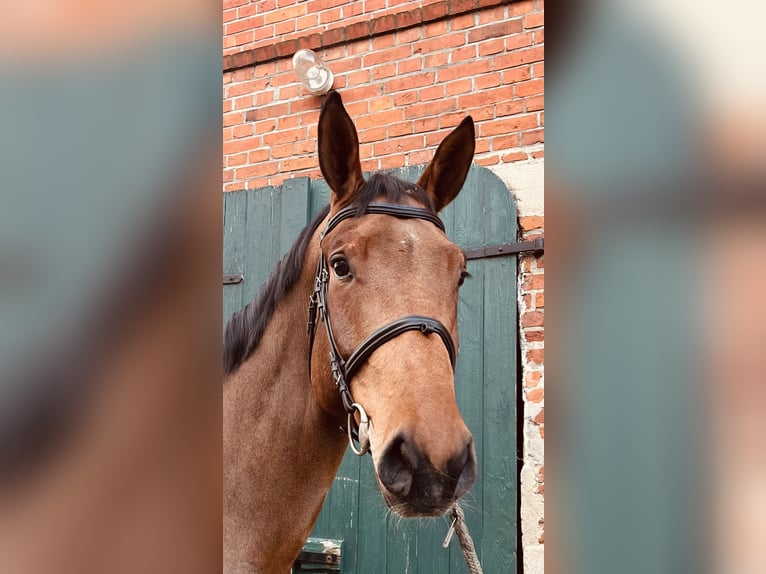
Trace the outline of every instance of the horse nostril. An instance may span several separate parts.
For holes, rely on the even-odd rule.
[[[468,492],[475,481],[476,477],[476,460],[475,451],[472,438],[468,442],[465,449],[456,457],[450,462],[456,466],[460,463],[460,470],[455,474],[452,473],[452,467],[450,467],[450,475],[459,477],[455,491],[455,498],[458,499]]]
[[[409,493],[412,486],[414,474],[417,468],[417,454],[413,452],[411,444],[400,435],[391,442],[384,452],[378,465],[378,475],[382,483],[393,494],[405,498]]]

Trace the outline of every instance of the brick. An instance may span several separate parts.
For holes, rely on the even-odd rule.
[[[481,137],[496,135],[504,135],[516,131],[532,128],[537,126],[537,115],[533,113],[515,116],[512,116],[506,119],[497,120],[481,123],[479,132]]]
[[[426,69],[430,68],[434,68],[446,65],[449,59],[449,52],[440,52],[442,53],[429,54],[424,57],[424,66]]]
[[[347,75],[347,86],[359,86],[368,85],[370,82],[371,74],[370,70],[365,69],[351,73]]]
[[[447,68],[439,69],[438,74],[438,81],[445,82],[456,79],[469,78],[479,74],[485,73],[490,71],[490,62],[485,59],[453,65]]]
[[[503,150],[508,150],[512,149],[517,148],[521,145],[521,141],[520,134],[516,133],[512,133],[512,134],[494,137],[492,139],[493,145],[493,149],[500,151]]]
[[[533,36],[533,42],[535,45],[539,45],[544,44],[544,29],[538,29],[534,31]]]
[[[370,113],[386,110],[392,108],[394,104],[394,100],[392,96],[383,96],[381,97],[373,98],[368,101],[368,108]]]
[[[534,79],[527,81],[515,84],[515,94],[519,97],[523,97],[544,94],[544,79]]]
[[[292,33],[296,31],[296,20],[287,20],[282,22],[275,24],[274,29],[275,35],[280,36]],[[292,40],[292,52],[290,52],[290,56],[295,52],[297,44],[296,40]],[[287,54],[284,49],[283,51],[278,50],[277,52],[279,56],[286,56]]]
[[[445,1],[441,1],[426,5],[422,7],[422,12],[423,20],[426,21],[434,20],[446,16],[448,12],[448,3]]]
[[[518,82],[527,80],[531,78],[531,71],[530,66],[521,66],[513,68],[501,72],[503,84],[514,84]]]
[[[346,31],[344,27],[340,27],[338,28],[332,29],[325,32],[321,35],[321,42],[323,47],[333,46],[342,43],[346,41]]]
[[[526,291],[539,290],[544,289],[544,275],[530,275],[524,278],[522,282],[522,288]]]
[[[424,118],[418,119],[413,122],[413,128],[416,133],[423,133],[433,131],[439,128],[440,118],[433,117],[435,118]]]
[[[306,137],[306,130],[303,126],[298,128],[276,132],[272,132],[263,136],[263,141],[264,145],[276,145],[282,143],[298,141],[298,140]]]
[[[489,41],[480,43],[478,46],[478,50],[479,56],[486,56],[495,54],[503,52],[505,48],[505,41],[502,39],[495,39]]]
[[[373,80],[377,80],[386,78],[394,76],[396,73],[396,64],[390,64],[386,65],[383,65],[372,68],[372,74]]]
[[[230,155],[226,157],[226,162],[228,167],[233,167],[243,165],[247,162],[248,154],[245,152],[236,154]]]
[[[238,125],[233,128],[233,138],[237,139],[245,137],[249,137],[253,135],[253,130],[252,125],[247,124],[243,125]]]
[[[535,297],[535,304],[537,308],[544,308],[544,293],[537,293]]]
[[[539,27],[544,25],[544,12],[534,12],[536,13],[531,13],[524,16],[524,28],[534,28]]]
[[[422,68],[422,59],[419,57],[415,58],[412,58],[402,61],[397,64],[397,73],[401,75],[421,70]]]
[[[418,94],[417,90],[408,90],[410,91],[398,92],[394,95],[394,101],[395,105],[400,106],[405,106],[414,103],[418,101]]]
[[[468,34],[468,41],[471,43],[478,42],[492,38],[502,37],[523,31],[523,24],[521,19],[512,19],[473,29]]]
[[[311,14],[297,18],[296,23],[296,29],[299,31],[307,29],[318,25],[319,19],[317,14]]]
[[[537,78],[540,77],[544,77],[544,62],[538,62],[533,65],[533,76]]]
[[[466,34],[461,32],[448,34],[433,38],[422,40],[411,45],[416,53],[426,54],[450,48],[454,48],[465,45]]]
[[[420,102],[427,101],[436,99],[441,98],[445,95],[445,87],[442,85],[437,85],[435,86],[429,87],[421,89],[418,93]]]
[[[536,387],[542,378],[542,371],[528,371],[525,376],[525,380],[524,385],[525,387],[530,388]]]
[[[499,86],[501,87],[478,91],[458,98],[458,105],[463,109],[485,106],[489,106],[497,102],[502,102],[512,97],[513,86]],[[521,102],[519,102],[519,108],[521,108]]]
[[[374,66],[378,64],[386,64],[403,60],[412,54],[412,47],[408,45],[406,46],[396,46],[388,49],[370,53],[363,57],[363,65],[365,68]]]
[[[471,92],[472,88],[472,82],[470,79],[466,79],[447,83],[445,86],[445,91],[446,95],[450,96],[459,95]]]
[[[514,152],[501,156],[503,163],[510,163],[520,161],[525,161],[529,159],[528,153],[523,152]],[[495,149],[501,149],[496,147]]]
[[[524,313],[521,317],[521,323],[522,327],[540,327],[544,326],[544,313],[537,311],[531,311]]]
[[[477,91],[480,90],[496,87],[500,85],[500,74],[496,73],[491,73],[474,77],[473,79],[474,87]]]
[[[544,158],[544,150],[535,150],[537,151],[533,151],[532,154],[531,154],[534,159],[537,159]]]
[[[476,142],[475,154],[487,153],[489,150],[489,141],[486,139],[481,139]]]
[[[396,154],[382,157],[379,161],[380,169],[385,170],[398,168],[404,166],[405,162],[405,154]]]
[[[405,111],[405,117],[409,119],[427,116],[432,116],[449,111],[455,111],[457,108],[456,98],[446,98],[442,100],[409,106]]]
[[[497,22],[506,19],[506,7],[502,5],[498,6],[494,6],[487,9],[481,10],[479,13],[479,24],[484,24]]]
[[[526,398],[527,402],[533,403],[537,404],[543,401],[544,395],[544,390],[540,387],[529,390],[526,394]]]
[[[344,19],[350,18],[354,16],[360,15],[364,12],[364,7],[361,2],[350,2],[352,3],[347,3],[341,7],[341,17]]]
[[[414,42],[421,39],[421,32],[419,27],[413,27],[415,28],[404,29],[397,29],[396,38],[396,42],[397,44]]]
[[[499,158],[495,155],[491,156],[473,160],[479,165],[484,166],[495,165],[499,163]]]
[[[453,113],[447,113],[439,115],[439,128],[449,128],[457,126],[467,115],[464,111],[461,110]]]
[[[522,15],[531,12],[535,9],[534,0],[525,0],[517,2],[512,2],[509,7],[510,15],[514,16],[518,15]]]
[[[236,178],[242,180],[269,175],[277,173],[277,162],[262,162],[257,165],[236,169]]]
[[[400,12],[394,15],[394,29],[400,30],[406,28],[416,26],[422,23],[423,19],[421,10],[419,8],[415,8],[404,12]]]
[[[544,129],[539,129],[522,133],[522,145],[531,145],[539,143],[544,143]]]
[[[452,15],[459,14],[473,9],[478,6],[477,0],[449,0],[448,5],[449,14]]]
[[[544,331],[540,330],[536,330],[532,331],[524,332],[524,337],[527,341],[532,342],[540,342],[544,341]]]
[[[224,34],[227,36],[231,36],[244,31],[252,31],[264,24],[264,16],[255,16],[249,18],[241,19],[228,23],[224,27]]]
[[[308,139],[296,141],[293,145],[293,153],[297,155],[312,154],[316,153],[316,144],[315,140]]]
[[[524,103],[525,108],[527,112],[535,111],[544,110],[544,95],[538,95],[525,98]]]
[[[475,45],[471,45],[464,48],[453,50],[450,55],[450,59],[452,63],[462,62],[476,58],[477,50]]]
[[[414,151],[407,154],[407,159],[408,165],[414,165],[423,164],[429,162],[433,157],[433,150],[421,150],[417,151]]]
[[[475,25],[475,15],[472,13],[468,13],[466,14],[462,14],[454,17],[449,20],[450,29],[453,31],[458,30],[462,30],[474,27]]]
[[[274,11],[264,14],[264,22],[267,24],[272,24],[289,20],[305,15],[307,12],[307,8],[305,3],[301,3],[289,8]]]
[[[401,122],[397,122],[389,125],[387,131],[388,137],[395,137],[403,135],[408,135],[413,133],[413,126],[412,122],[408,121]]]
[[[345,90],[343,94],[344,103],[346,104],[355,102],[366,101],[376,96],[382,95],[383,87],[381,84],[369,84]]]
[[[447,30],[447,26],[445,21],[441,21],[437,22],[433,22],[426,24],[423,28],[423,38],[430,38],[439,37],[445,35]]]
[[[384,34],[395,30],[396,26],[395,19],[393,14],[388,14],[375,19],[371,21],[371,29],[373,34]]]
[[[359,117],[355,119],[356,128],[361,130],[384,125],[389,125],[404,119],[404,112],[400,107],[382,112]]]
[[[242,123],[244,119],[244,114],[241,112],[233,112],[229,113],[223,114],[223,127],[228,127]]]
[[[540,47],[536,47],[520,50],[494,58],[494,66],[495,70],[506,68],[511,68],[534,62],[542,61],[544,58],[544,48]]]
[[[422,149],[424,140],[422,135],[415,135],[411,136],[396,138],[390,138],[384,141],[373,144],[374,155],[384,155]]]
[[[390,93],[397,92],[404,89],[409,89],[432,85],[435,79],[435,72],[426,72],[412,75],[402,78],[397,78],[386,81],[385,87],[386,93]]]
[[[287,115],[281,117],[277,119],[278,127],[279,131],[284,131],[288,129],[294,128],[299,126],[300,122],[300,117],[297,115]],[[274,127],[272,129],[268,131],[273,131]]]
[[[382,127],[369,129],[362,131],[359,135],[360,142],[364,143],[368,143],[385,140],[387,133],[387,127]]]
[[[524,107],[523,100],[518,99],[514,100],[506,101],[497,104],[495,108],[496,117],[501,117],[519,114],[524,111]]]
[[[391,47],[397,44],[395,41],[395,34],[385,34],[385,35],[373,37],[372,40],[372,50],[379,50]]]
[[[302,157],[298,158],[287,159],[280,162],[279,167],[282,172],[289,171],[293,171],[302,169],[313,168],[317,166],[318,160],[313,157]]]
[[[346,28],[346,33],[348,41],[351,41],[369,37],[371,34],[371,29],[370,24],[367,20],[362,22],[358,22],[350,25]]]

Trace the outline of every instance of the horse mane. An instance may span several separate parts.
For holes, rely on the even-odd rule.
[[[326,205],[300,233],[297,239],[288,252],[276,266],[253,300],[243,308],[233,314],[226,326],[224,336],[224,373],[228,375],[236,370],[258,347],[266,328],[280,301],[288,294],[299,279],[309,241],[321,222],[329,214],[330,206]],[[360,191],[352,204],[359,207],[358,216],[363,214],[370,202],[382,196],[390,203],[400,203],[407,197],[412,198],[424,204],[427,209],[434,212],[434,205],[429,195],[419,186],[396,177],[390,174],[378,173],[371,176]]]

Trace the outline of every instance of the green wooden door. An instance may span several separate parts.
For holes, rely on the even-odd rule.
[[[467,523],[485,572],[506,574],[516,572],[517,511],[516,416],[517,352],[516,256],[468,261],[468,270],[472,276],[460,290],[459,313],[460,350],[456,368],[456,391],[459,408],[474,438],[478,461],[478,480],[463,500]],[[447,519],[402,520],[387,510],[374,478],[370,457],[357,458],[349,451],[344,459],[313,532],[312,537],[342,540],[342,572],[346,574],[455,574],[467,571],[455,536],[447,550],[441,544],[448,527]],[[255,296],[257,290],[309,220],[329,201],[329,189],[323,180],[293,179],[278,187],[224,194],[224,273],[243,273],[244,282],[224,288],[224,320]],[[449,238],[464,249],[517,241],[516,211],[510,194],[502,182],[486,168],[472,166],[460,196],[441,213]],[[414,182],[423,170],[423,166],[393,170],[395,175]]]

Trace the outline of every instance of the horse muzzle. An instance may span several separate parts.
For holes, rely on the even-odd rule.
[[[469,433],[467,438],[459,441],[458,446],[446,462],[438,468],[434,466],[418,444],[405,433],[400,433],[386,446],[377,464],[377,476],[385,501],[394,512],[403,517],[417,517],[440,516],[446,512],[452,504],[470,489],[476,478],[476,456],[472,438]]]

